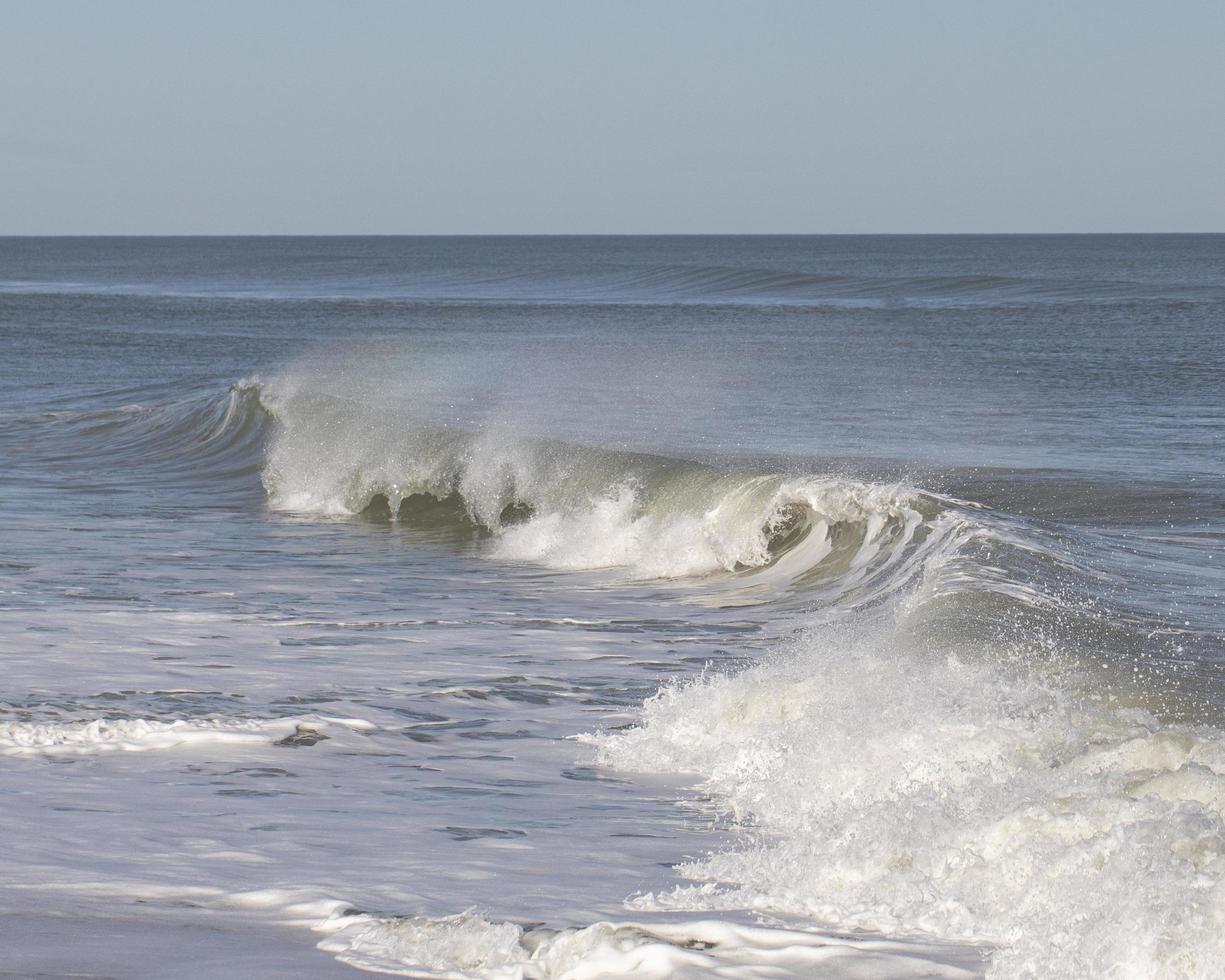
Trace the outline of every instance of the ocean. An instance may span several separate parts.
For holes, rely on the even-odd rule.
[[[331,978],[371,971],[419,977],[1221,977],[1225,957],[1225,235],[0,239],[0,974],[19,976]]]

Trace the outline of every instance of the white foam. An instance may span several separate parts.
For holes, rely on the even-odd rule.
[[[527,930],[513,923],[490,921],[472,911],[449,917],[377,917],[335,918],[320,928],[337,930],[318,945],[341,961],[364,970],[426,978],[505,980],[557,978],[705,978],[715,976],[746,980],[795,977],[863,978],[887,976],[891,978],[930,977],[963,980],[979,976],[976,952],[916,944],[840,937],[814,932],[748,926],[720,921],[664,922],[659,923],[601,922],[581,928]]]
[[[330,725],[357,731],[373,730],[373,726],[361,720],[318,717],[267,719],[178,719],[170,721],[138,719],[99,719],[70,722],[0,722],[0,755],[89,755],[113,752],[132,752],[186,748],[206,749],[216,747],[267,744],[297,734],[323,734]]]
[[[374,973],[457,980],[527,980],[635,977],[725,977],[731,980],[782,980],[819,976],[833,980],[932,978],[971,980],[982,976],[984,950],[962,945],[844,935],[804,929],[748,924],[727,919],[659,917],[653,921],[600,921],[589,925],[554,928],[489,919],[473,909],[447,917],[378,915],[362,912],[322,888],[285,886],[230,893],[220,888],[110,879],[105,881],[50,882],[21,888],[62,890],[132,903],[186,905],[209,912],[221,931],[236,912],[247,930],[253,924],[309,929],[322,936],[316,946],[347,965]]]
[[[789,516],[813,524],[798,547],[791,548],[774,567],[773,578],[786,579],[816,566],[830,553],[829,526],[842,521],[865,524],[860,564],[866,564],[878,543],[877,537],[886,520],[897,521],[907,541],[922,518],[912,504],[913,491],[897,486],[881,486],[824,478],[784,479],[775,475],[721,481],[717,492],[695,493],[691,501],[669,501],[667,506],[643,501],[644,493],[631,485],[621,485],[600,496],[537,517],[522,524],[501,529],[494,552],[499,558],[531,561],[566,569],[624,568],[643,578],[674,578],[765,566],[775,559],[770,550],[771,539]]]
[[[645,705],[639,728],[594,738],[602,764],[625,770],[698,773],[705,791],[745,825],[740,845],[681,867],[697,883],[635,899],[637,909],[698,911],[756,909],[804,915],[830,926],[998,945],[992,977],[1218,978],[1225,955],[1225,735],[1213,729],[1164,724],[1145,709],[1008,669],[985,653],[975,657],[925,654],[886,630],[873,639],[827,628],[810,634],[794,651],[736,676],[712,676],[692,685],[668,687]]]

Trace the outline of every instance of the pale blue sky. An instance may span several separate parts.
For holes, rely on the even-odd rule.
[[[287,233],[1225,231],[1225,1],[1066,0],[859,2],[685,2],[620,0],[369,2],[0,0],[0,233]]]

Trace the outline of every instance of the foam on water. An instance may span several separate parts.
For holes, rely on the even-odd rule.
[[[289,739],[307,740],[325,738],[329,729],[341,728],[356,731],[370,731],[375,727],[361,720],[315,716],[271,719],[176,719],[172,721],[140,719],[97,719],[73,722],[0,722],[0,755],[57,756],[178,749],[208,750],[230,746],[257,745]]]
[[[748,909],[804,915],[828,926],[996,945],[991,977],[1208,978],[1218,976],[1225,954],[1225,736],[1217,729],[1165,723],[1140,695],[1034,657],[1011,660],[989,647],[952,652],[909,643],[907,614],[868,633],[822,627],[811,630],[789,650],[740,674],[667,687],[645,704],[638,728],[593,737],[601,763],[624,771],[696,773],[704,793],[742,826],[741,843],[680,867],[696,883],[635,898],[638,909],[702,911]]]
[[[336,931],[318,945],[344,963],[371,971],[425,978],[512,980],[556,978],[637,977],[680,978],[725,977],[739,979],[815,976],[850,978],[886,975],[893,978],[927,977],[963,980],[978,976],[975,952],[928,945],[844,937],[805,931],[757,927],[718,921],[656,922],[601,922],[581,928],[553,929],[490,921],[472,910],[450,917],[355,917],[331,919],[317,928]]]
[[[316,886],[280,886],[233,893],[211,886],[170,885],[138,881],[79,882],[71,888],[77,894],[157,906],[190,908],[220,934],[229,936],[238,913],[243,923],[311,931],[320,937],[315,946],[345,965],[373,973],[445,980],[581,980],[585,978],[690,978],[725,977],[731,980],[764,980],[819,976],[835,980],[934,978],[969,980],[980,979],[988,951],[979,947],[919,940],[856,936],[789,925],[748,923],[743,917],[715,919],[657,916],[650,920],[607,920],[559,927],[491,918],[472,908],[454,915],[388,915],[364,911]],[[159,921],[163,929],[183,922],[171,915]]]

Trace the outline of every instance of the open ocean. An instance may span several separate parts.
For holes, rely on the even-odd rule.
[[[669,977],[1220,978],[1225,965],[1225,236],[0,238],[0,976],[333,978],[368,970],[428,977]]]

